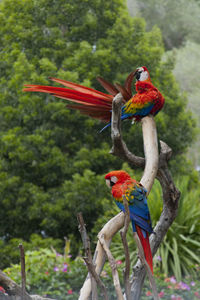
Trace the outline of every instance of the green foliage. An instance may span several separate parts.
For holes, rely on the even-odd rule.
[[[174,275],[179,282],[184,275],[195,274],[194,265],[200,263],[200,201],[199,203],[200,195],[200,189],[199,182],[193,184],[188,177],[183,177],[176,182],[179,189],[180,189],[182,194],[178,214],[172,225],[169,229],[156,255],[161,257],[161,262],[156,261],[157,266],[159,264],[160,269],[166,276],[172,274]],[[148,203],[152,221],[154,227],[159,219],[162,209],[162,191],[158,182],[155,182],[151,192],[149,196]],[[124,256],[123,245],[122,245],[119,233],[113,240],[111,246],[112,252],[117,260],[121,260],[124,261]],[[132,228],[129,228],[127,236],[130,251],[130,255],[132,264],[136,263],[137,257],[137,249],[132,234]],[[113,203],[112,214],[108,210],[105,216],[100,218],[97,223],[97,231],[101,225],[99,224],[104,222],[105,218],[110,218],[118,212],[117,206]]]
[[[21,242],[26,250],[27,251],[37,251],[43,249],[52,247],[58,251],[62,251],[64,244],[62,240],[50,238],[43,238],[40,236],[36,234],[31,234],[29,242],[22,240],[24,239],[14,238],[10,239],[8,242],[4,240],[0,239],[0,247],[1,257],[0,268],[1,270],[5,268],[10,265],[11,261],[14,264],[19,263],[20,255],[18,246]]]
[[[67,299],[78,299],[80,288],[81,288],[87,274],[87,269],[84,260],[78,256],[73,260],[71,259],[70,250],[70,243],[68,240],[65,245],[64,256],[53,249],[45,248],[38,250],[30,250],[25,252],[26,270],[26,285],[27,291],[31,294],[36,294],[62,300]],[[21,279],[20,264],[12,264],[11,267],[5,269],[4,272],[12,279],[19,284],[21,283]],[[112,279],[111,272],[104,271],[102,274],[102,279],[104,282],[108,289],[109,299],[114,300],[115,293],[114,288],[112,285]]]
[[[25,255],[27,276],[27,291],[31,294],[38,294],[42,296],[48,296],[59,300],[70,299],[78,299],[79,291],[85,278],[87,271],[85,264],[82,258],[78,257],[73,261],[70,257],[70,244],[68,240],[65,247],[64,256],[54,250],[49,250],[49,248],[31,251],[26,251]],[[154,274],[159,295],[159,297],[167,300],[170,299],[175,300],[194,299],[194,296],[198,296],[200,291],[199,276],[199,265],[195,265],[194,270],[194,275],[182,278],[181,281],[177,281],[174,276],[170,277],[166,277],[159,268],[159,262],[154,269]],[[109,299],[114,300],[116,298],[111,271],[109,266],[107,263],[101,275],[101,277],[108,291]],[[20,265],[15,264],[3,271],[20,285],[21,280]],[[150,298],[152,295],[148,280],[146,278],[141,299],[145,300]],[[122,261],[116,260],[122,288],[124,287],[123,278],[123,272],[124,265]],[[180,298],[172,298],[174,294],[174,297],[182,297]],[[99,296],[103,297],[99,292]]]
[[[27,277],[27,291],[32,294],[38,294],[42,296],[47,296],[58,299],[75,299],[78,297],[78,293],[82,283],[84,281],[86,274],[86,268],[83,260],[79,257],[72,261],[69,254],[62,255],[53,250],[47,248],[33,251],[27,251],[25,256]],[[8,275],[15,281],[20,285],[20,265],[12,265],[11,267],[4,270],[4,272]]]
[[[194,137],[194,122],[190,113],[186,112],[186,100],[181,96],[172,74],[173,64],[169,61],[163,63],[161,59],[164,51],[160,32],[157,27],[147,32],[143,18],[131,18],[122,0],[108,0],[103,2],[98,0],[80,1],[18,0],[2,0],[0,4],[0,159],[0,237],[6,242],[13,238],[22,238],[27,242],[32,233],[42,234],[46,237],[62,238],[67,235],[74,243],[73,255],[77,254],[80,240],[77,228],[76,213],[81,210],[88,225],[88,231],[90,232],[100,214],[104,215],[109,206],[109,202],[105,200],[107,193],[103,179],[103,174],[112,169],[120,169],[123,162],[108,154],[110,147],[109,130],[101,135],[97,133],[103,124],[83,116],[66,108],[63,102],[46,95],[25,93],[21,90],[26,83],[48,84],[48,76],[54,76],[80,83],[100,89],[95,76],[100,75],[109,80],[123,82],[129,72],[138,66],[147,65],[153,81],[165,95],[166,104],[163,110],[156,118],[160,137],[173,148],[175,165],[177,155],[186,151]],[[137,154],[143,155],[140,124],[131,127],[128,121],[123,127],[124,137],[131,150]],[[176,164],[176,173],[180,170],[179,164]]]
[[[159,247],[159,252],[162,258],[162,269],[166,275],[171,272],[175,275],[178,280],[181,280],[183,273],[188,275],[194,273],[194,265],[200,263],[200,225],[199,221],[200,215],[200,190],[199,183],[197,187],[190,187],[190,183],[188,178],[182,178],[177,184],[182,193],[177,217],[168,231],[160,248]],[[155,200],[150,199],[151,207],[155,209]],[[154,212],[153,215],[154,218]]]

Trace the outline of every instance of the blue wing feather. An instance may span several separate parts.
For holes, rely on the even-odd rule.
[[[154,232],[152,227],[151,222],[147,222],[150,220],[148,218],[148,221],[143,219],[143,218],[138,215],[130,210],[131,206],[129,206],[130,216],[130,218],[132,222],[133,231],[136,232],[135,224],[136,224],[146,231],[150,233]],[[125,212],[125,210],[124,205],[120,202],[116,201],[117,206],[124,212]]]
[[[153,231],[151,223],[150,215],[147,203],[146,190],[147,189],[143,188],[140,184],[134,184],[134,186],[130,185],[130,189],[127,189],[126,193],[126,197],[128,201],[129,204],[130,218],[132,222],[133,231],[136,232],[135,224],[139,226],[142,229],[150,233],[154,232]],[[124,212],[126,211],[122,202],[116,201],[117,206]]]

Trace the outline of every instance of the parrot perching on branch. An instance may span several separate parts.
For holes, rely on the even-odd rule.
[[[53,78],[50,79],[67,87],[67,88],[37,85],[28,84],[23,91],[40,92],[52,94],[56,97],[64,99],[75,103],[67,106],[70,108],[79,110],[81,113],[108,123],[103,129],[103,130],[110,125],[112,109],[112,103],[114,96],[120,92],[122,94],[124,103],[123,104],[121,114],[121,119],[134,119],[135,121],[139,121],[144,117],[150,114],[154,116],[161,110],[164,104],[164,98],[157,88],[152,84],[149,73],[145,66],[136,69],[136,71],[130,73],[125,82],[124,86],[117,84],[113,85],[100,77],[96,78],[109,94],[106,94],[96,90],[74,83],[64,80]],[[132,96],[132,83],[134,76],[136,79],[136,94]]]
[[[153,232],[150,215],[147,203],[146,190],[142,185],[142,184],[131,178],[129,174],[122,170],[117,171],[112,171],[104,176],[105,178],[107,186],[112,189],[111,191],[117,205],[125,213],[125,209],[123,203],[123,195],[126,199],[129,207],[130,217],[132,224],[133,232],[137,232],[139,238],[143,248],[145,258],[153,274],[153,262],[151,250],[149,242],[149,235]]]

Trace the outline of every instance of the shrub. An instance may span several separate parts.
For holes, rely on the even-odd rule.
[[[40,249],[42,250],[27,251],[25,255],[26,264],[27,284],[26,283],[27,291],[31,294],[38,294],[44,296],[48,296],[52,298],[59,299],[77,299],[79,290],[84,280],[87,271],[83,261],[79,256],[75,260],[71,260],[70,256],[67,250],[64,256],[58,253],[53,249]],[[20,271],[20,265],[16,264],[4,270],[4,272],[19,284],[21,280]]]

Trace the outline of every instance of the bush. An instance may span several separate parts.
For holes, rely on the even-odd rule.
[[[27,282],[27,291],[31,294],[38,294],[44,296],[48,296],[52,298],[59,299],[77,299],[79,290],[84,280],[87,271],[83,261],[79,256],[75,260],[71,260],[68,250],[66,251],[65,255],[61,255],[53,249],[46,249],[27,251],[25,255],[26,266]],[[19,284],[21,280],[20,275],[20,265],[16,264],[4,270],[4,272]],[[66,249],[69,249],[68,245]]]
[[[29,241],[25,241],[21,238],[14,238],[8,241],[9,242],[2,240],[4,239],[0,239],[0,252],[1,254],[0,269],[3,269],[9,267],[11,263],[14,264],[18,263],[20,259],[19,257],[20,255],[18,246],[21,242],[26,250],[37,250],[44,248],[48,248],[52,247],[59,251],[64,248],[64,241],[60,240],[61,239],[46,238],[42,238],[40,235],[36,234],[32,234]]]
[[[79,292],[85,278],[87,271],[86,267],[82,258],[78,257],[74,260],[72,260],[69,254],[70,246],[67,241],[64,256],[51,249],[43,249],[36,251],[27,251],[25,257],[26,261],[27,281],[27,291],[32,294],[38,294],[44,296],[48,296],[60,300],[69,299],[78,299]],[[174,276],[170,277],[165,276],[160,269],[159,259],[157,259],[154,271],[157,287],[159,294],[159,298],[175,300],[194,299],[195,295],[198,299],[200,295],[200,284],[199,277],[200,266],[196,264],[194,270],[195,272],[195,276],[188,276],[178,282]],[[109,299],[112,300],[116,299],[116,296],[113,284],[111,270],[107,262],[100,278],[104,281],[108,291]],[[4,270],[5,273],[19,284],[21,280],[20,265],[11,265],[13,266]],[[142,295],[142,300],[152,299],[152,294],[147,277],[146,279]],[[122,288],[123,286],[123,272],[124,264],[121,260],[117,260],[117,264]]]

